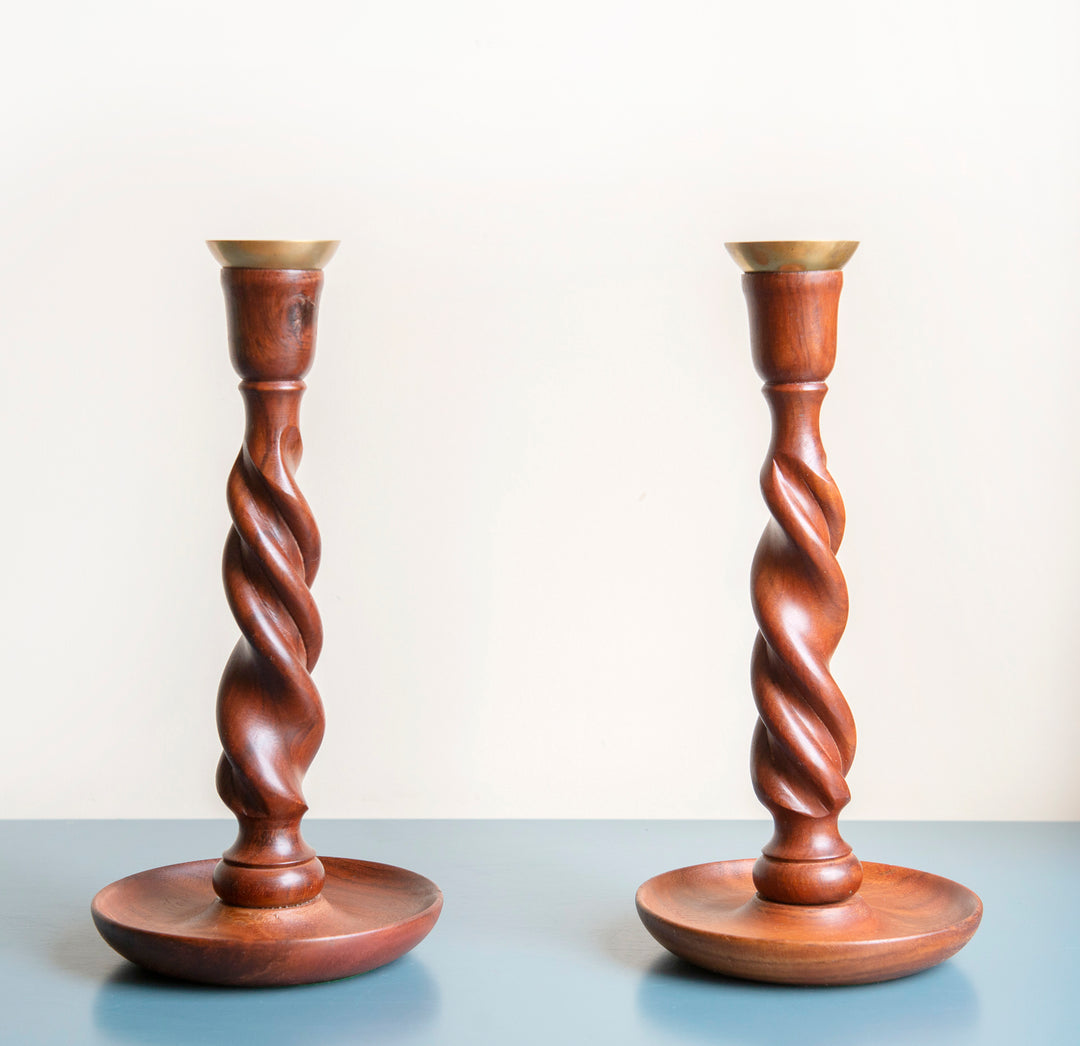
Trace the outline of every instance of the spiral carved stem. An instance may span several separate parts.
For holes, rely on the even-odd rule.
[[[863,877],[860,864],[839,833],[837,817],[851,797],[845,778],[854,757],[856,734],[852,714],[828,667],[847,622],[847,588],[836,558],[845,522],[843,502],[827,468],[819,430],[819,413],[835,354],[836,316],[842,277],[840,271],[749,273],[742,279],[750,310],[752,348],[773,418],[773,438],[761,475],[762,492],[772,517],[761,539],[752,567],[752,601],[760,631],[752,655],[751,680],[759,715],[752,746],[752,778],[757,796],[773,815],[776,832],[754,867],[754,883],[762,898],[782,903],[825,904],[841,901],[857,891]]]
[[[222,274],[228,309],[231,357],[240,376],[247,417],[243,446],[228,479],[227,498],[233,525],[224,547],[223,576],[228,602],[242,634],[224,670],[218,694],[218,727],[223,750],[216,777],[219,794],[239,820],[239,835],[214,872],[214,888],[223,902],[244,907],[286,907],[314,899],[323,887],[324,869],[300,834],[300,821],[307,808],[300,785],[322,741],[325,715],[311,673],[322,647],[322,626],[310,589],[319,564],[320,540],[314,518],[294,479],[303,452],[298,423],[303,380],[313,358],[317,303],[322,282],[320,271],[227,269]]]

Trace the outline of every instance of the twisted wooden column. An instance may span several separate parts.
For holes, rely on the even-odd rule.
[[[300,820],[307,809],[300,783],[321,743],[325,725],[321,701],[310,674],[322,647],[322,624],[309,588],[318,567],[321,545],[314,518],[294,479],[302,451],[298,410],[314,352],[317,307],[323,280],[322,271],[224,268],[221,276],[226,298],[231,360],[240,376],[247,417],[243,446],[228,478],[227,497],[233,524],[225,546],[223,572],[228,604],[243,634],[226,666],[219,689],[217,720],[223,750],[216,777],[219,794],[238,819],[240,835],[214,871],[214,888],[224,902],[247,907],[280,908],[310,900],[321,892],[324,868],[300,834]]]
[[[845,523],[843,502],[828,470],[819,432],[819,412],[835,357],[837,308],[843,278],[841,271],[749,273],[742,278],[749,309],[753,357],[773,416],[773,438],[761,474],[761,489],[772,517],[758,546],[751,573],[752,603],[760,631],[752,655],[752,688],[760,716],[752,744],[752,778],[757,796],[773,815],[776,832],[754,867],[754,881],[761,897],[784,903],[823,904],[841,900],[857,892],[862,878],[861,866],[838,832],[837,817],[851,797],[845,779],[854,755],[856,735],[852,714],[828,667],[848,618],[847,587],[836,558]]]
[[[843,267],[858,245],[853,241],[728,243],[727,248],[744,270],[743,286],[749,309],[752,353],[772,415],[772,439],[761,474],[761,489],[771,517],[759,544],[751,570],[752,604],[760,631],[752,653],[751,684],[759,715],[752,742],[751,775],[756,794],[773,816],[775,832],[757,860],[729,860],[682,868],[656,876],[640,886],[635,903],[643,923],[661,944],[684,959],[734,977],[797,984],[850,984],[898,978],[942,961],[962,947],[979,925],[983,906],[976,895],[959,884],[928,873],[878,864],[861,864],[839,833],[837,818],[850,798],[846,778],[854,756],[856,736],[852,714],[828,667],[849,615],[846,585],[836,557],[845,526],[844,506],[827,468],[819,428],[819,413],[835,358],[837,314]]]

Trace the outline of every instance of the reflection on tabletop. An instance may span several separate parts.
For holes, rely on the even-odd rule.
[[[932,1030],[938,1042],[946,1032],[960,1032],[976,1026],[980,1007],[975,989],[957,965],[951,961],[908,978],[875,984],[844,987],[795,987],[736,980],[705,971],[670,955],[661,955],[641,978],[637,994],[637,1010],[649,1024],[687,1041],[758,1046],[763,1043],[797,1043],[801,1046],[857,1046],[918,1043],[923,1032]],[[917,1003],[913,1002],[912,987],[918,985]]]
[[[183,1046],[227,1039],[231,1031],[238,1042],[263,1041],[285,1046],[384,1043],[415,1035],[436,1021],[440,1004],[438,984],[423,962],[410,954],[389,965],[355,978],[298,987],[241,989],[206,986],[163,978],[122,961],[98,991],[92,1010],[96,1029],[121,1042]]]

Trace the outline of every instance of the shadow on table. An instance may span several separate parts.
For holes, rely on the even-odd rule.
[[[435,1021],[441,1006],[437,984],[424,965],[412,956],[405,956],[392,964],[356,977],[320,984],[283,988],[223,988],[169,980],[127,963],[117,968],[97,993],[92,1010],[95,1027],[113,1040],[174,1046],[215,1043],[268,1042],[290,1046],[294,1044],[381,1043],[421,1032]]]
[[[687,1040],[729,1044],[759,1044],[763,1042],[796,1042],[803,1046],[862,1046],[892,1043],[951,1042],[958,1033],[976,1026],[980,1010],[975,990],[959,968],[950,962],[905,979],[869,985],[841,987],[794,987],[741,981],[706,972],[672,956],[661,956],[644,974],[637,993],[637,1010],[651,1024]]]
[[[101,938],[92,922],[88,904],[85,911],[80,910],[77,916],[62,924],[51,928],[52,932],[33,942],[31,948],[47,951],[50,964],[65,972],[97,982],[107,977],[116,967],[119,957]]]

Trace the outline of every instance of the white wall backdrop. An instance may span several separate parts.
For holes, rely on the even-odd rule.
[[[237,635],[220,584],[225,478],[242,436],[242,408],[226,353],[223,301],[205,237],[341,237],[323,295],[319,347],[303,415],[307,456],[299,476],[324,533],[324,561],[316,589],[327,641],[316,675],[327,707],[328,737],[306,781],[313,813],[324,816],[759,817],[747,774],[751,726],[749,563],[766,514],[756,486],[769,420],[750,361],[739,273],[722,248],[725,239],[861,238],[841,303],[839,356],[824,414],[825,443],[850,516],[841,558],[851,592],[851,620],[833,665],[861,726],[850,817],[1071,819],[1080,815],[1077,683],[1080,327],[1075,292],[1080,199],[1080,19],[1075,3],[618,3],[122,3],[23,5],[7,13],[0,154],[4,482],[4,815],[60,817],[217,815],[213,705],[218,676]]]

